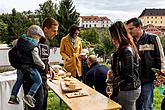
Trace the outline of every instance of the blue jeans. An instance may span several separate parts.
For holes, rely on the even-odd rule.
[[[28,93],[28,95],[34,96],[40,86],[42,82],[42,80],[40,74],[36,68],[31,67],[29,68],[28,69],[28,70],[30,74],[30,76],[34,83],[32,85]],[[17,72],[17,78],[16,82],[13,87],[11,94],[12,95],[17,96],[19,89],[21,86],[23,82],[23,75],[22,71],[18,69]]]
[[[29,67],[31,68],[29,68],[30,74],[30,76],[34,83],[32,85],[28,93],[28,95],[34,96],[40,86],[42,82],[42,78],[41,78],[40,74],[36,68]]]
[[[150,83],[143,83],[141,86],[141,93],[137,101],[136,102],[136,110],[153,110],[153,95],[154,87],[153,82],[148,82]]]
[[[17,72],[17,79],[12,89],[11,95],[17,96],[19,90],[23,82],[23,75],[22,71],[18,69]]]

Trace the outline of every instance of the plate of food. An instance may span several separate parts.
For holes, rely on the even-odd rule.
[[[60,82],[62,90],[65,92],[72,92],[77,91],[82,89],[79,84],[77,84],[75,80],[68,81],[64,81],[64,80]]]
[[[73,98],[77,97],[88,96],[88,93],[85,91],[77,91],[79,92],[66,93],[66,96],[69,98]]]

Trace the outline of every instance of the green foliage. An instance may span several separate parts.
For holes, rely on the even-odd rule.
[[[104,57],[104,56],[106,52],[105,53],[105,49],[102,43],[100,44],[96,44],[94,50],[94,51],[98,56],[99,57]]]
[[[155,87],[154,92],[154,110],[161,110],[161,103],[163,99],[163,97],[160,93],[157,87]]]
[[[82,39],[90,42],[90,44],[95,44],[100,43],[99,37],[99,33],[98,33],[96,28],[88,28],[90,29],[85,29],[80,31],[80,36]]]
[[[98,56],[103,58],[105,62],[106,60],[106,59],[111,57],[111,53],[115,50],[115,48],[111,42],[109,37],[109,33],[108,29],[104,28],[106,29],[98,30],[100,31],[99,34],[99,38],[100,44],[99,42],[95,45],[94,50],[95,52]]]
[[[8,44],[10,44],[14,39],[18,38],[19,35],[25,33],[27,29],[27,27],[28,27],[33,23],[23,14],[15,11],[17,10],[13,9],[12,12],[12,14],[5,14],[0,16],[0,18],[2,21],[3,22],[8,25],[6,25],[7,27],[7,32],[3,33],[3,35],[1,37],[2,42],[4,42]]]
[[[164,50],[165,53],[165,35],[160,38],[162,46]]]
[[[105,61],[107,57],[108,58],[109,58],[111,54],[114,50],[115,48],[112,44],[109,37],[109,33],[108,29],[102,29],[90,28],[88,29],[82,29],[80,32],[80,37],[84,40],[82,41],[87,41],[89,42],[87,46],[88,47],[93,46],[94,48],[94,53],[98,55],[99,57],[103,57]]]
[[[110,58],[111,57],[111,53],[115,50],[115,47],[110,40],[109,33],[110,32],[106,29],[104,29],[103,33],[102,31],[100,35],[101,37],[100,38],[105,52],[104,57],[106,61],[106,58]]]
[[[49,0],[44,3],[42,4],[39,4],[40,8],[37,10],[35,10],[35,14],[36,12],[38,19],[39,17],[39,21],[40,25],[42,24],[43,20],[47,17],[51,17],[56,18],[57,6],[57,4],[55,4],[51,1],[53,0]]]
[[[90,42],[85,40],[82,40],[82,44],[83,48],[89,48]]]
[[[5,43],[6,40],[4,40],[5,38],[3,36],[8,34],[7,29],[8,25],[6,23],[5,24],[1,18],[0,19],[0,41],[3,41]]]

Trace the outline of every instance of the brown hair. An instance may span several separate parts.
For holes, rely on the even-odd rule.
[[[131,45],[134,49],[137,57],[140,58],[138,52],[138,51],[134,43],[133,38],[129,33],[127,30],[127,29],[124,24],[123,22],[119,21],[115,22],[117,23],[112,24],[109,28],[109,29],[111,36],[112,39],[120,41],[119,42],[119,48],[122,48],[124,46]]]
[[[46,26],[48,29],[52,27],[52,25],[58,26],[59,25],[57,21],[53,18],[52,17],[48,17],[47,19],[46,17],[42,25],[42,29],[44,29]]]
[[[133,26],[138,27],[142,26],[142,23],[140,19],[138,18],[132,18],[130,19],[126,22],[126,26],[127,25],[131,23],[133,23]]]

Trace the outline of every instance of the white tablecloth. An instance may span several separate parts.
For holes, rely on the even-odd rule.
[[[7,71],[9,72],[0,73],[0,110],[23,110],[23,103],[22,99],[23,95],[23,90],[21,86],[21,89],[19,91],[18,96],[20,100],[20,101],[19,105],[9,104],[8,105],[8,101],[10,97],[12,88],[16,80],[17,74],[16,76],[16,71]]]

